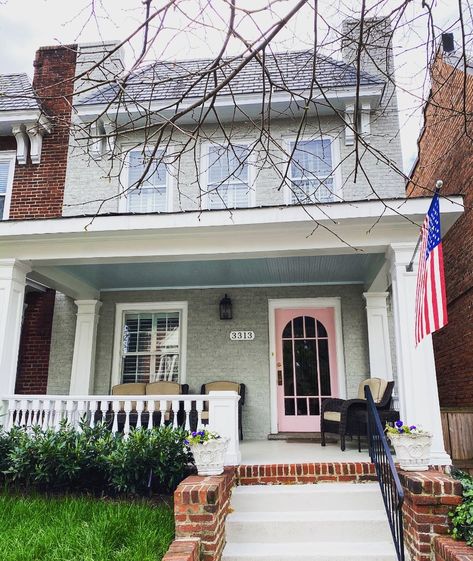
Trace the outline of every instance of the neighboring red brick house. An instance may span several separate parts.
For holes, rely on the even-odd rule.
[[[471,175],[473,164],[473,67],[468,67],[465,75],[463,61],[439,53],[432,68],[432,88],[425,110],[425,123],[419,142],[419,154],[408,190],[408,196],[426,195],[434,189],[437,180],[443,180],[441,194],[445,196],[456,194],[464,195],[465,212],[452,229],[445,235],[443,244],[444,250],[449,322],[447,326],[433,336],[440,402],[442,406],[473,406],[473,213],[471,209],[473,202],[473,190]]]

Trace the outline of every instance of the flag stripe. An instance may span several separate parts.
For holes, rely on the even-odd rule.
[[[435,193],[421,229],[421,247],[416,288],[415,319],[415,339],[416,345],[427,335],[443,327],[447,322],[447,310],[442,246],[440,228],[439,196]]]

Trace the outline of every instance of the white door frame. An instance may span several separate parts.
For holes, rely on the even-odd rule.
[[[277,309],[308,308],[334,308],[335,331],[338,383],[338,394],[340,398],[346,398],[346,386],[344,354],[341,308],[341,297],[321,297],[319,298],[298,298],[268,299],[269,349],[270,383],[270,409],[271,433],[275,435],[278,431],[277,398],[277,378],[276,355],[275,313]]]

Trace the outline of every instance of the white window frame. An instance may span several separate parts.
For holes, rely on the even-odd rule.
[[[201,148],[201,156],[200,160],[201,170],[200,177],[204,192],[202,199],[202,208],[209,210],[226,210],[228,209],[213,209],[210,207],[209,184],[210,169],[209,164],[210,148],[213,146],[222,147],[228,142],[224,139],[220,140],[215,139],[215,142],[207,141],[202,143]],[[228,207],[229,210],[256,207],[255,168],[255,153],[253,150],[247,159],[248,167],[248,207]],[[255,142],[247,139],[241,139],[241,141],[234,142],[234,146],[251,147]]]
[[[323,204],[328,204],[339,201],[341,196],[341,191],[342,179],[340,161],[340,140],[339,136],[323,135],[303,135],[299,136],[288,136],[284,138],[284,146],[286,153],[290,155],[292,151],[291,144],[295,142],[330,140],[331,151],[333,186],[333,196],[334,200]],[[291,179],[291,163],[290,161],[285,165],[285,170],[287,174],[287,179],[284,186],[284,200],[286,205],[294,206],[299,203],[292,203],[292,191],[289,183]]]
[[[3,212],[3,216],[0,216],[0,220],[7,220],[9,217],[11,203],[12,189],[13,185],[14,175],[16,160],[16,151],[0,151],[0,161],[9,163],[9,167],[7,183],[6,188],[4,208]]]
[[[119,201],[119,213],[132,213],[129,208],[129,187],[128,182],[130,166],[130,153],[138,151],[143,154],[143,149],[150,152],[154,150],[154,145],[138,146],[136,144],[128,145],[125,144],[121,146],[121,150],[126,153],[120,174],[120,184],[121,182]],[[157,212],[168,213],[173,212],[174,195],[177,179],[174,174],[169,172],[166,167],[166,209],[163,211],[150,211]],[[163,160],[169,159],[169,152],[173,152],[172,146],[168,146],[163,150],[164,154]],[[138,214],[148,214],[144,212]]]
[[[180,325],[180,350],[179,354],[180,364],[179,383],[182,384],[186,382],[187,349],[187,335],[188,305],[188,301],[177,301],[173,302],[151,302],[129,303],[117,303],[115,310],[115,328],[113,352],[112,366],[111,387],[122,383],[121,376],[121,348],[125,313],[140,313],[144,312],[155,313],[166,311],[175,311],[180,313],[181,324]]]

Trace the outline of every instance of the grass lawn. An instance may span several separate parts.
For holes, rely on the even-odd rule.
[[[174,521],[172,507],[162,503],[155,505],[143,502],[112,501],[79,497],[55,497],[10,495],[6,493],[0,493],[0,561],[159,561],[167,550],[174,536]]]

